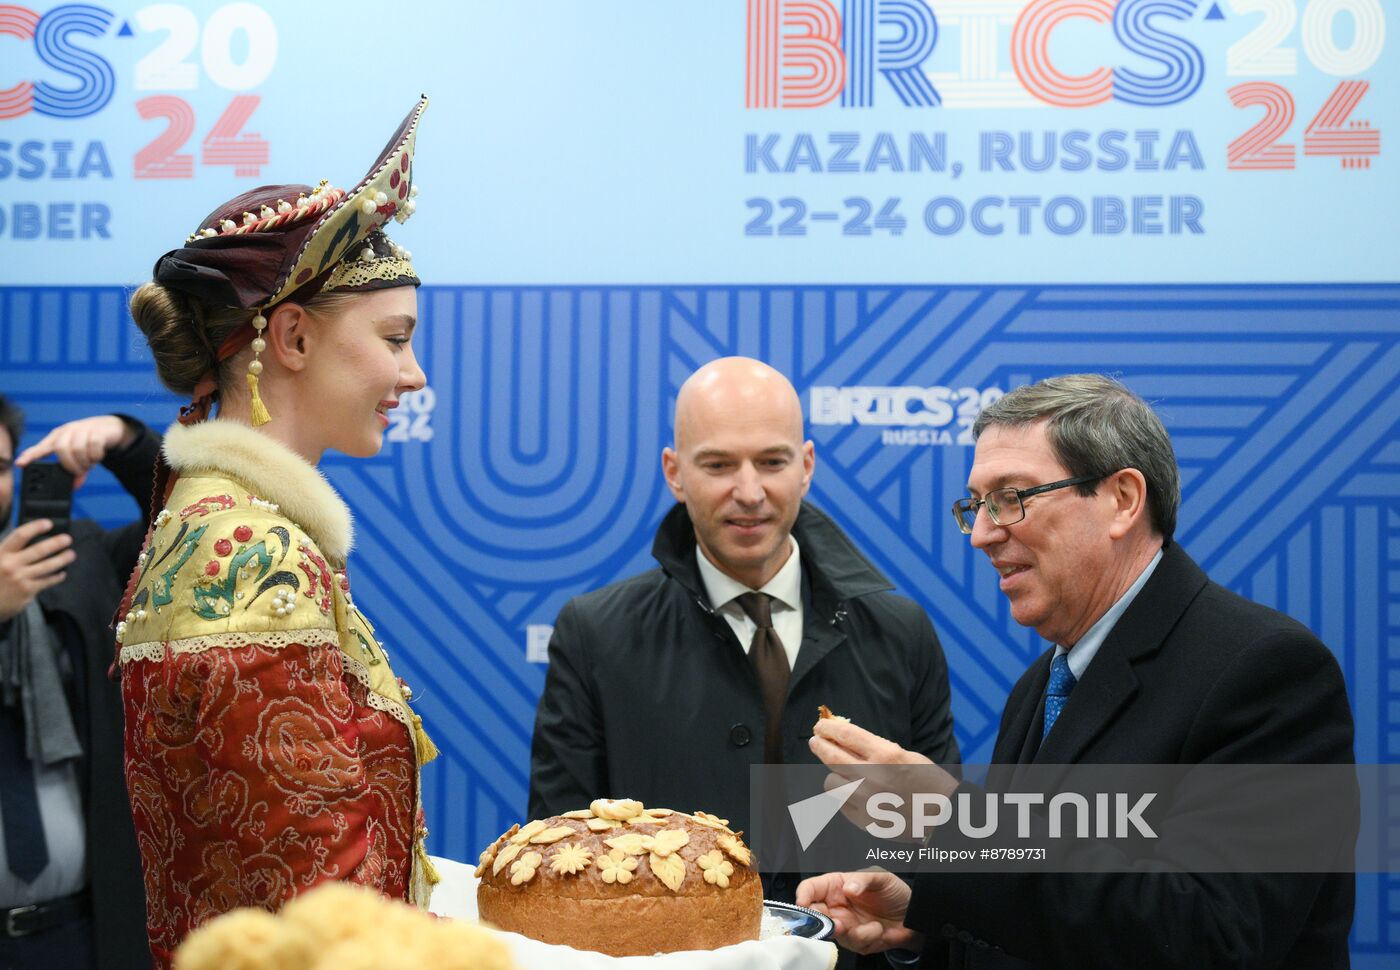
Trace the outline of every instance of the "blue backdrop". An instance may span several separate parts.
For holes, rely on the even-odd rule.
[[[676,389],[698,364],[725,353],[759,356],[790,374],[806,401],[814,388],[1008,388],[1052,374],[1087,369],[1113,372],[1159,407],[1178,450],[1185,485],[1178,538],[1218,581],[1307,622],[1335,651],[1346,674],[1356,717],[1358,761],[1393,762],[1400,751],[1400,285],[1243,287],[424,287],[418,345],[430,382],[375,460],[327,459],[327,472],[356,511],[356,596],[374,618],[445,755],[425,772],[433,851],[464,860],[524,813],[531,728],[549,625],[566,598],[648,567],[651,532],[671,502],[658,467]],[[959,741],[969,763],[988,759],[1002,703],[1012,682],[1044,645],[1011,620],[991,571],[952,525],[946,506],[963,490],[971,448],[883,442],[888,426],[811,424],[819,460],[811,498],[834,515],[884,572],[933,616],[949,658]],[[0,291],[0,385],[29,409],[29,441],[74,416],[118,410],[164,425],[178,403],[155,384],[139,335],[125,319],[122,288],[5,288]],[[1354,938],[1358,966],[1388,966],[1400,941],[1400,882],[1394,874],[1362,875]],[[105,473],[79,493],[80,512],[114,524],[133,515],[131,504]]]

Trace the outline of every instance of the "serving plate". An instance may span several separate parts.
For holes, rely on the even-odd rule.
[[[788,903],[764,900],[764,913],[760,939],[767,939],[775,936],[788,935],[817,940],[829,939],[834,930],[834,924],[829,917],[812,909]]]

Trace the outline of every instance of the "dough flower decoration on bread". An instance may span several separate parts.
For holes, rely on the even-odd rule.
[[[652,840],[650,836],[636,833],[613,837],[604,840],[604,844],[611,849],[623,852],[628,855],[636,856],[645,854],[650,851]]]
[[[644,806],[640,802],[629,799],[618,800],[598,799],[591,803],[590,808],[594,815],[603,819],[622,821],[641,815],[644,811]]]
[[[663,857],[668,856],[689,844],[690,840],[689,834],[682,830],[671,830],[667,829],[649,837],[650,841],[649,849],[652,854]]]
[[[630,855],[641,855],[649,853],[664,857],[671,855],[688,844],[690,840],[689,834],[682,830],[667,830],[653,835],[630,833],[605,840],[605,844],[614,849],[618,849]]]
[[[601,871],[601,877],[605,883],[614,883],[625,884],[633,880],[633,873],[638,867],[637,861],[621,849],[614,849],[604,856],[600,856],[597,862],[598,867]]]
[[[491,871],[493,876],[500,873],[503,868],[517,857],[525,846],[519,843],[511,843],[501,848],[495,857]]]
[[[713,850],[695,860],[703,871],[705,881],[727,889],[729,882],[729,877],[733,875],[734,870],[732,864],[725,860],[722,853],[718,850]]]
[[[734,859],[745,866],[749,866],[752,862],[752,856],[750,851],[736,835],[723,835],[717,840],[720,847]]]
[[[758,937],[762,914],[762,882],[740,832],[732,831],[724,819],[702,812],[691,814],[664,808],[650,808],[628,798],[599,798],[588,807],[512,826],[481,853],[478,868],[477,907],[482,922],[543,941],[623,956],[691,949],[712,949]]]
[[[482,877],[493,860],[496,853],[496,843],[493,843],[485,848],[481,853],[479,857],[479,863],[473,875],[478,879]]]
[[[648,857],[649,866],[653,874],[664,884],[674,892],[678,892],[684,882],[686,869],[684,860],[676,855],[663,856],[653,851]]]
[[[555,843],[574,834],[574,829],[569,826],[557,826],[559,827],[546,828],[532,835],[529,840],[530,844],[539,845],[546,845]]]
[[[720,829],[725,831],[729,831],[728,820],[719,818],[706,812],[701,811],[697,811],[692,817],[697,821],[712,828]]]
[[[544,831],[547,826],[546,822],[539,820],[529,822],[524,828],[517,826],[517,830],[514,834],[509,836],[509,841],[516,844],[524,844],[530,841],[536,835]]]
[[[542,860],[542,855],[537,852],[527,852],[511,865],[511,885],[521,885],[533,878]]]
[[[579,873],[585,869],[591,864],[593,857],[590,851],[578,845],[564,845],[556,850],[550,860],[551,870],[560,875],[570,875]]]

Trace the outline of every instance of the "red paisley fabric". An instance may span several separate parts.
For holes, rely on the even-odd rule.
[[[241,905],[274,909],[327,879],[366,884],[391,898],[407,898],[415,823],[415,756],[407,727],[368,703],[368,690],[343,669],[341,652],[334,642],[311,642],[282,647],[244,646],[168,655],[162,662],[140,660],[122,665],[122,681],[126,718],[127,779],[145,878],[150,941],[157,968],[169,968],[173,952],[188,933],[210,919]]]

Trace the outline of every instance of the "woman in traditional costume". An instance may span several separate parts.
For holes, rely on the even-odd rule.
[[[418,768],[436,754],[370,623],[352,601],[345,563],[353,541],[350,511],[315,466],[328,448],[362,458],[379,452],[391,407],[426,381],[412,350],[418,280],[405,250],[388,241],[381,228],[412,213],[412,155],[423,99],[407,117],[368,174],[353,190],[295,185],[257,188],[219,207],[180,248],[163,256],[131,302],[132,315],[146,335],[163,383],[194,400],[166,436],[155,496],[164,499],[122,603],[117,635],[125,721],[126,774],[144,874],[151,950],[160,968],[191,929],[237,906],[271,909],[325,881],[344,880],[426,907],[434,874],[424,849]]]

